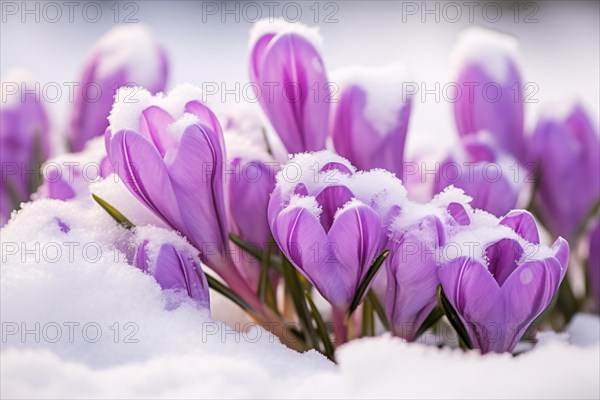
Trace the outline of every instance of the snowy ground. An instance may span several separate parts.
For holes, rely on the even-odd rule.
[[[235,309],[214,297],[212,317],[186,303],[172,311],[165,311],[165,300],[153,279],[127,264],[123,255],[112,243],[126,239],[127,231],[119,227],[88,197],[70,202],[43,200],[28,204],[2,231],[1,304],[2,334],[1,373],[1,394],[3,398],[68,397],[228,397],[262,398],[277,397],[396,397],[503,398],[507,397],[560,398],[598,398],[600,369],[600,320],[594,316],[579,314],[564,334],[542,333],[536,349],[515,358],[509,355],[481,355],[417,344],[408,344],[389,336],[354,341],[340,348],[337,354],[339,364],[335,365],[316,352],[300,354],[281,345],[276,338],[255,327],[240,335],[218,319],[236,320]],[[121,194],[111,200],[138,224],[147,223],[148,214],[132,207],[125,194],[114,189],[119,185],[107,181],[92,186],[97,193],[112,191]]]

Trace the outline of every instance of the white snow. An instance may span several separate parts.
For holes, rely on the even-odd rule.
[[[108,118],[109,122],[109,127],[112,134],[124,129],[128,129],[139,131],[139,122],[142,112],[147,108],[151,106],[158,106],[166,111],[177,120],[184,115],[184,107],[187,102],[195,100],[201,102],[202,98],[202,92],[200,88],[190,84],[180,84],[175,87],[167,94],[159,93],[154,96],[147,90],[141,87],[123,87],[118,90],[115,96],[115,101]]]
[[[364,110],[364,116],[380,135],[384,136],[392,132],[399,122],[399,113],[407,104],[407,95],[405,91],[405,84],[410,81],[411,77],[405,65],[397,63],[377,67],[349,66],[333,71],[331,81],[339,87],[336,97],[338,100],[348,88],[357,87],[364,91],[366,95],[366,104]]]
[[[476,64],[482,67],[490,76],[493,81],[499,84],[507,82],[508,78],[510,63],[518,63],[518,42],[513,36],[480,27],[470,27],[461,32],[459,36],[452,55],[452,60],[455,72],[454,77],[467,64]]]
[[[92,55],[100,54],[95,72],[95,79],[101,80],[106,79],[122,68],[126,68],[130,77],[135,77],[135,85],[142,86],[153,86],[157,76],[161,76],[162,63],[158,46],[148,28],[141,24],[127,24],[116,26],[98,39],[91,51]]]
[[[289,22],[282,18],[275,18],[271,20],[266,18],[260,20],[254,24],[250,32],[249,44],[249,48],[252,49],[257,41],[266,34],[282,35],[291,33],[300,35],[306,39],[321,53],[323,49],[323,38],[319,31],[319,27],[309,27],[299,22]]]
[[[291,208],[295,207],[299,207],[303,208],[309,212],[317,218],[319,218],[322,212],[322,208],[321,207],[316,200],[315,196],[302,196],[291,194],[288,207]]]
[[[225,325],[219,320],[231,318],[229,303],[211,301],[213,319],[187,301],[174,310],[165,310],[166,297],[152,277],[127,264],[119,244],[130,242],[132,233],[120,227],[88,197],[67,202],[44,200],[26,204],[2,230],[1,299],[2,341],[0,362],[1,394],[2,398],[143,398],[147,397],[168,398],[362,398],[366,397],[423,398],[484,398],[489,397],[534,398],[595,398],[599,396],[598,378],[600,371],[599,318],[591,315],[578,315],[564,334],[542,333],[536,349],[516,357],[505,355],[482,355],[417,343],[409,344],[388,335],[353,341],[337,350],[337,366],[314,351],[300,354],[281,345],[276,338],[241,318],[238,327]],[[184,240],[153,227],[142,227],[137,229],[140,237],[172,241],[178,246],[189,246]],[[93,191],[107,184],[107,180],[93,184]],[[69,226],[69,232],[62,232],[58,220]]]

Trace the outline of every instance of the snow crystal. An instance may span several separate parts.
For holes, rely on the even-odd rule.
[[[309,27],[299,22],[291,23],[282,18],[276,18],[272,20],[266,19],[262,19],[255,23],[250,31],[249,48],[252,49],[257,41],[266,34],[273,34],[277,35],[291,33],[300,35],[310,41],[319,52],[322,52],[323,48],[323,38],[319,31],[319,27]]]
[[[336,70],[332,74],[332,82],[339,85],[338,98],[349,87],[358,87],[366,93],[366,104],[364,110],[364,116],[381,136],[391,133],[399,122],[399,113],[406,104],[405,83],[411,79],[407,69],[403,64],[391,64],[378,67],[351,66]]]
[[[482,66],[494,81],[500,84],[506,82],[509,78],[509,69],[510,63],[517,63],[518,43],[514,37],[506,34],[480,27],[471,27],[463,31],[459,36],[452,55],[453,62],[456,73],[467,64],[473,63]]]

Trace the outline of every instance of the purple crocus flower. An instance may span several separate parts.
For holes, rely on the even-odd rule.
[[[390,65],[377,68],[351,67],[336,71],[333,79],[340,91],[337,95],[337,101],[334,106],[331,134],[336,152],[349,160],[360,170],[369,170],[375,168],[382,168],[395,173],[398,177],[402,176],[404,147],[411,109],[411,96],[406,95],[404,89],[407,74],[404,65]]]
[[[600,313],[600,220],[598,218],[590,235],[589,252],[587,266],[587,270],[589,282],[589,287],[596,306],[596,311]]]
[[[347,161],[328,152],[322,152],[311,154],[302,154],[291,159],[277,176],[277,186],[270,200],[268,215],[272,234],[280,249],[295,267],[312,283],[328,302],[340,313],[346,312],[362,280],[375,259],[381,252],[384,239],[381,217],[372,207],[356,198],[353,192],[351,179],[354,169]],[[300,172],[298,180],[291,184],[289,178],[293,171]]]
[[[500,221],[500,225],[495,228],[495,232],[506,233],[506,237],[497,238],[483,247],[483,255],[475,254],[463,255],[444,263],[437,273],[445,295],[465,326],[471,346],[478,349],[483,353],[512,351],[531,323],[549,305],[559,286],[566,272],[569,258],[569,245],[563,238],[557,239],[550,249],[528,240],[536,239],[538,234],[531,228],[536,225],[529,213],[514,213]],[[486,229],[469,233],[472,239],[485,240],[490,231]],[[516,226],[515,231],[506,229]]]
[[[214,270],[243,298],[259,311],[261,307],[256,296],[238,272],[231,258],[227,228],[227,220],[224,196],[224,149],[222,133],[217,117],[202,103],[194,99],[200,92],[188,84],[174,89],[168,97],[152,97],[143,89],[120,89],[119,95],[125,96],[138,93],[137,102],[116,102],[110,115],[111,125],[107,133],[107,151],[115,171],[135,197],[166,223],[184,235],[194,247],[200,249],[202,261]],[[137,115],[135,109],[141,110]]]
[[[262,107],[287,150],[290,154],[324,149],[327,134],[330,102],[330,91],[325,68],[318,50],[321,40],[317,29],[310,29],[298,23],[291,24],[279,19],[272,24],[264,20],[256,24],[252,32],[252,46],[250,64],[250,79],[255,85],[256,93]]]
[[[275,187],[275,176],[279,164],[253,159],[245,159],[241,157],[236,157],[230,162],[229,169],[236,172],[227,176],[228,204],[230,230],[245,241],[262,250],[267,250],[271,237],[268,221],[267,212],[270,195]],[[261,264],[244,253],[234,259],[241,273],[253,287],[257,287]]]
[[[194,300],[198,307],[209,310],[210,304],[209,289],[206,277],[201,267],[200,261],[197,255],[197,251],[193,251],[191,246],[181,246],[182,239],[177,237],[176,244],[166,241],[162,243],[157,239],[144,239],[137,248],[133,262],[134,266],[154,277],[160,286],[171,294],[167,299],[167,309],[175,309],[184,299],[181,295],[187,296]],[[151,226],[150,230],[160,230]]]
[[[165,52],[155,41],[147,28],[138,24],[131,25],[121,25],[110,30],[95,43],[85,61],[83,70],[78,85],[75,90],[75,99],[70,118],[68,133],[71,150],[80,152],[88,140],[94,137],[103,135],[108,125],[107,120],[117,89],[122,86],[141,86],[153,93],[163,91],[166,85],[168,69],[167,58]]]
[[[446,238],[445,228],[442,222],[437,216],[429,215],[410,226],[405,228],[405,232],[392,234],[399,236],[390,247],[390,255],[387,262],[387,287],[385,299],[385,309],[394,334],[412,341],[416,332],[436,305],[436,289],[439,282],[437,275],[438,265],[436,251],[445,244]]]
[[[477,27],[468,29],[460,35],[455,51],[455,62],[458,68],[456,80],[457,87],[456,98],[454,102],[454,113],[458,131],[461,136],[478,134],[482,130],[490,133],[498,147],[520,161],[523,157],[523,138],[524,110],[522,90],[523,86],[515,55],[518,46],[515,39],[507,35]]]
[[[2,167],[2,181],[0,187],[0,227],[8,221],[11,211],[19,207],[20,203],[28,201],[30,196],[41,183],[39,179],[39,172],[42,164],[50,154],[49,125],[43,100],[33,84],[34,80],[25,71],[15,71],[7,74],[2,84],[3,94],[3,100],[0,110],[0,156]]]
[[[561,235],[571,241],[600,197],[600,142],[598,133],[588,115],[579,104],[571,106],[569,113],[543,115],[538,122],[530,144],[532,161],[537,163],[539,180],[534,199],[534,204],[541,220],[553,235]]]
[[[442,162],[436,174],[434,185],[434,193],[438,193],[450,185],[463,189],[465,193],[473,198],[471,204],[473,208],[482,209],[498,216],[502,216],[515,207],[520,192],[520,177],[524,177],[524,173],[517,173],[519,165],[515,160],[501,153],[484,140],[485,136],[481,134],[476,136],[469,136],[461,139],[461,147],[458,152],[452,155]]]

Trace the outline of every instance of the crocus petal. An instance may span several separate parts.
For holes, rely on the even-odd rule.
[[[385,306],[389,321],[391,322],[394,333],[410,341],[414,339],[414,335],[436,304],[436,289],[439,282],[437,274],[438,270],[438,264],[434,256],[435,252],[444,242],[445,234],[438,229],[441,222],[437,217],[429,216],[404,234],[392,247],[387,269],[388,282],[386,296]]]
[[[597,220],[590,236],[589,253],[587,265],[587,273],[591,294],[595,301],[596,311],[600,313],[600,219]]]
[[[176,141],[167,131],[168,126],[172,124],[175,120],[170,114],[159,107],[155,106],[151,106],[143,111],[140,117],[140,121],[139,125],[141,133],[154,143],[162,157],[164,157],[167,150],[176,146]]]
[[[485,253],[489,263],[489,270],[497,281],[499,286],[502,286],[506,280],[518,266],[518,260],[523,256],[524,251],[520,244],[515,240],[511,239],[502,239],[486,247]]]
[[[258,80],[263,94],[259,99],[268,117],[289,153],[298,153],[308,151],[324,150],[328,124],[330,95],[327,77],[320,55],[309,41],[300,35],[291,33],[277,35],[263,52],[262,61],[259,68]],[[274,90],[271,84],[275,82],[279,84]],[[316,86],[319,90],[314,92]]]
[[[499,286],[487,269],[479,262],[467,257],[462,257],[444,264],[437,273],[445,295],[461,319],[468,333],[471,345],[485,353],[493,350],[493,343],[504,343],[506,333],[503,329],[505,325],[504,310],[504,301]]]
[[[404,147],[411,109],[411,98],[403,92],[404,83],[401,78],[406,75],[405,68],[400,65],[387,65],[378,68],[351,67],[344,71],[338,71],[339,75],[333,75],[341,78],[340,92],[333,106],[334,110],[332,117],[331,136],[336,152],[351,161],[353,165],[364,171],[380,167],[402,177]],[[377,103],[377,115],[368,108]],[[347,75],[351,77],[349,82],[345,82]],[[390,97],[390,93],[396,93],[395,97]],[[383,108],[381,104],[385,104],[385,111],[381,111]]]
[[[215,114],[204,104],[196,100],[194,100],[187,103],[184,108],[185,112],[193,114],[198,117],[201,123],[207,126],[212,129],[212,131],[216,133],[220,140],[222,144],[223,143],[221,126]]]
[[[334,305],[342,307],[347,304],[350,287],[344,282],[345,275],[341,273],[339,264],[334,253],[334,245],[328,242],[327,236],[316,216],[303,207],[288,207],[278,214],[275,220],[274,238],[282,251],[297,269],[317,288],[324,298]]]
[[[194,300],[201,308],[209,308],[209,294],[207,281],[203,273],[199,270],[199,266],[188,256],[187,257],[178,252],[171,244],[163,244],[160,248],[156,261],[156,265],[152,274],[163,289],[173,289],[177,291],[182,291]]]
[[[456,80],[461,95],[457,97],[458,101],[453,103],[456,123],[460,135],[474,135],[481,131],[489,132],[498,146],[505,151],[520,160],[523,155],[524,100],[522,91],[523,83],[515,61],[512,55],[513,44],[506,44],[515,41],[507,36],[480,28],[472,28],[464,32],[458,41],[465,41],[456,47],[464,52]],[[486,53],[493,57],[494,62],[484,60],[480,55],[482,46],[486,47]]]
[[[185,217],[177,228],[188,238],[195,247],[201,249],[201,255],[206,263],[213,268],[225,261],[220,258],[226,248],[228,241],[223,184],[223,152],[218,135],[207,126],[200,124],[194,124],[186,128],[182,136],[173,159],[167,162],[167,166],[176,197],[176,202],[182,210],[186,210]],[[216,245],[216,249],[207,247]]]
[[[166,222],[176,226],[182,223],[174,190],[167,170],[160,155],[154,146],[139,133],[132,131],[120,131],[115,134],[110,143],[110,157],[118,175],[134,195],[157,215]]]
[[[524,210],[513,210],[500,220],[500,224],[510,227],[520,236],[529,242],[539,244],[540,242],[539,234],[536,222],[531,213]]]
[[[450,214],[455,221],[460,225],[466,226],[470,224],[470,219],[463,205],[459,203],[453,202],[448,205],[447,209]]]
[[[148,272],[149,268],[149,260],[147,252],[147,245],[148,241],[144,240],[138,247],[134,259],[134,266],[138,268],[144,272]]]
[[[353,193],[345,186],[339,186],[329,186],[325,188],[316,196],[316,200],[322,208],[322,212],[320,218],[321,223],[326,232],[329,231],[334,221],[334,216],[338,209],[340,209],[353,198]]]
[[[337,215],[327,235],[330,242],[335,244],[334,253],[342,268],[345,283],[354,290],[349,293],[352,296],[365,276],[376,257],[381,253],[383,237],[381,222],[379,215],[371,208],[363,204],[357,203],[346,207]],[[347,301],[352,301],[350,296]]]
[[[587,216],[600,197],[600,139],[597,131],[581,107],[576,105],[571,112],[564,120],[544,115],[537,123],[530,143],[531,153],[531,160],[537,163],[539,174],[538,188],[534,198],[537,214],[554,236],[564,236],[568,240],[572,240]]]
[[[506,315],[508,335],[505,343],[496,343],[491,350],[499,352],[513,350],[519,340],[534,319],[549,305],[559,286],[562,278],[561,273],[561,266],[558,260],[552,256],[545,259],[525,262],[507,279],[501,290],[506,304]]]

